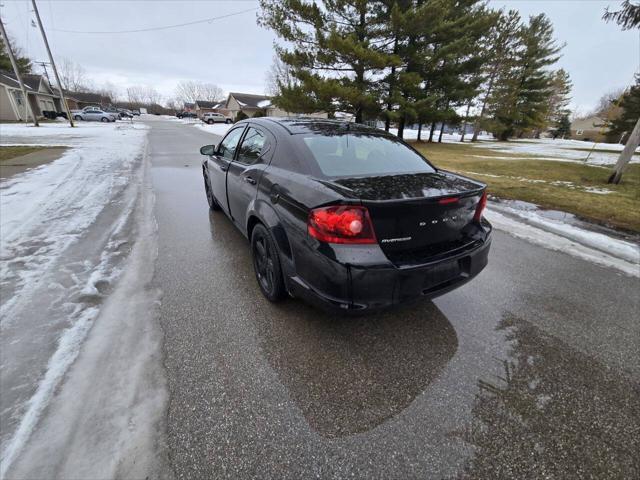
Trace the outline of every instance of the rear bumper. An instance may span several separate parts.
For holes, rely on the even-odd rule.
[[[383,309],[415,301],[421,298],[433,298],[446,293],[463,285],[479,274],[487,264],[492,237],[488,233],[486,238],[469,249],[422,265],[400,268],[390,265],[369,265],[365,267],[339,263],[334,260],[331,263],[331,275],[323,278],[322,282],[317,281],[317,275],[311,275],[311,280],[316,280],[315,285],[303,275],[298,274],[288,278],[287,284],[290,293],[326,310],[357,314]],[[324,288],[317,288],[319,283]]]

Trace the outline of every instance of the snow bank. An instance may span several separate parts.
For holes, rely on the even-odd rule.
[[[615,268],[631,276],[640,277],[640,247],[636,244],[601,233],[589,230],[562,220],[556,220],[546,217],[533,205],[522,208],[523,202],[518,202],[520,209],[494,202],[490,202],[485,214],[488,220],[498,229],[546,248],[564,252],[570,255],[604,266]]]
[[[105,419],[98,436],[91,423],[111,408],[136,422],[135,432],[148,427],[160,410],[143,408],[148,416],[134,412],[135,391],[149,371],[141,366],[159,353],[141,347],[157,341],[151,321],[141,320],[143,314],[153,311],[153,296],[133,280],[128,281],[127,293],[118,302],[121,308],[115,317],[106,313],[114,295],[122,289],[123,272],[129,272],[137,248],[153,254],[153,245],[139,241],[145,229],[142,218],[153,221],[149,211],[140,217],[147,126],[140,124],[81,124],[74,129],[64,124],[44,124],[39,128],[21,125],[1,125],[0,130],[2,144],[64,145],[70,148],[58,160],[15,176],[0,184],[0,228],[2,235],[0,246],[0,286],[3,292],[0,302],[2,395],[0,413],[3,426],[0,436],[0,479],[11,469],[11,475],[45,479],[54,471],[66,471],[69,476],[90,477],[89,470],[74,467],[80,459],[66,451],[57,439],[78,443],[78,452],[101,469],[99,456],[108,451],[111,462],[124,464],[128,456],[117,449],[128,444],[126,440],[105,434],[110,421],[123,423],[121,418]],[[109,367],[128,380],[123,384],[104,385],[107,379],[113,380],[115,372],[105,375]],[[72,387],[66,384],[76,377],[71,372],[92,370]],[[92,364],[99,352],[114,351],[113,356]],[[109,322],[120,322],[110,336],[103,333]],[[77,414],[92,409],[91,414],[79,423]],[[134,438],[130,428],[119,433]],[[106,466],[101,472],[109,477],[126,476],[108,474]],[[133,311],[141,324],[130,321]],[[152,399],[162,404],[162,393]],[[69,406],[63,415],[60,402]],[[93,332],[96,328],[103,331],[97,338]],[[145,272],[140,264],[134,271]],[[85,430],[86,436],[75,436]]]

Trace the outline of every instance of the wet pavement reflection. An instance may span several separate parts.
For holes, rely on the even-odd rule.
[[[295,300],[280,308],[285,314],[272,318],[271,322],[260,324],[261,345],[266,358],[313,429],[326,437],[336,437],[368,431],[403,410],[437,377],[456,352],[457,338],[454,329],[437,307],[432,302],[423,302],[420,316],[404,317],[395,313],[362,318],[337,318],[311,311],[309,307]]]

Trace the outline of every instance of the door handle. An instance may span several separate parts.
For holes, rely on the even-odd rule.
[[[219,167],[221,171],[226,172],[228,170],[229,166],[225,164],[220,164]]]
[[[244,179],[244,181],[252,185],[255,185],[257,182],[253,178],[249,176],[245,176]]]

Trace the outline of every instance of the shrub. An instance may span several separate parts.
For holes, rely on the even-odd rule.
[[[236,122],[243,120],[248,118],[248,117],[243,111],[239,111],[237,115],[235,121]]]

